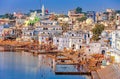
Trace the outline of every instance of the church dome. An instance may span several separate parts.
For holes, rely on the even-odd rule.
[[[87,24],[90,25],[94,22],[92,18],[88,18],[86,21]]]

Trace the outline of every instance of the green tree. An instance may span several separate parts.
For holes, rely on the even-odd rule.
[[[4,19],[5,18],[9,18],[9,14],[7,13],[3,15],[2,18]]]
[[[82,8],[78,7],[77,7],[75,11],[77,13],[82,13]]]
[[[98,41],[100,38],[99,37],[104,29],[106,27],[102,24],[96,24],[94,28],[92,29],[93,35],[93,37],[92,37],[94,41]]]
[[[82,22],[86,20],[87,18],[88,17],[84,16],[80,18],[77,18],[77,21]]]
[[[28,26],[29,25],[34,26],[34,24],[40,21],[40,18],[39,17],[35,17],[34,20],[29,20]]]
[[[116,10],[116,13],[120,13],[120,10]]]
[[[35,10],[30,10],[29,9],[30,13],[33,12],[37,11],[35,12],[40,13],[42,12],[41,9],[37,9]]]
[[[115,16],[111,16],[110,19],[110,21],[113,21],[115,18]]]
[[[109,15],[109,12],[104,12],[103,14]]]
[[[13,14],[5,13],[7,14],[3,15],[2,19],[3,17],[3,19],[6,18],[11,19],[15,19],[14,15]]]

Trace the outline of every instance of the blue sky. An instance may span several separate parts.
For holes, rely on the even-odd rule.
[[[78,6],[79,6],[83,8],[83,11],[87,11],[91,10],[98,11],[103,11],[107,8],[120,9],[120,0],[0,0],[0,14],[4,14],[5,13],[17,11],[22,12],[27,12],[31,9],[36,9],[41,8],[42,3],[43,4],[46,6],[44,7],[48,9],[48,10],[53,12],[54,11],[60,13],[67,13],[68,10],[76,8]]]

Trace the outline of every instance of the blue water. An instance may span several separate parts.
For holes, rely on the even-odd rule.
[[[36,57],[28,54],[22,53],[5,52],[3,52],[5,53],[1,52],[0,55],[0,79],[86,79],[85,77],[78,75],[55,75],[54,70],[53,62],[51,58],[44,56],[43,57],[41,56],[43,58]]]

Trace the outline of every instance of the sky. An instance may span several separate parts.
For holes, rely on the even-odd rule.
[[[15,12],[29,12],[29,10],[34,9],[40,9],[43,3],[45,7],[45,8],[49,10],[51,12],[63,13],[67,13],[67,11],[75,8],[78,7],[78,6],[83,8],[83,11],[105,11],[107,7],[108,8],[112,8],[118,10],[116,9],[120,9],[120,0],[0,0],[0,14],[10,13]]]

